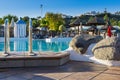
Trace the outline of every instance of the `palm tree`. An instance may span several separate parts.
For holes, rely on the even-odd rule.
[[[63,31],[65,31],[65,29],[66,29],[64,25],[60,25],[59,28],[61,38],[62,36]]]

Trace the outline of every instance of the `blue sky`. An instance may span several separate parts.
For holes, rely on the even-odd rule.
[[[46,12],[62,13],[65,14],[75,16],[77,16],[83,13],[93,11],[98,11],[103,12],[106,7],[108,12],[113,12],[111,13],[118,11],[120,11],[120,0],[0,0],[0,17],[2,17],[8,14],[10,14],[15,15],[19,17],[21,16],[21,17],[25,16],[34,17],[41,16],[41,11],[40,7],[41,3],[43,5],[42,16],[44,16]]]

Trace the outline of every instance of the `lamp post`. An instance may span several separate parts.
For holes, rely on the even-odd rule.
[[[41,3],[40,7],[41,11],[41,19],[42,17],[43,5]]]

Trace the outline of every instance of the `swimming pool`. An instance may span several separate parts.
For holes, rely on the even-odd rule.
[[[63,42],[57,41],[51,42],[47,42],[44,40],[33,40],[32,50],[36,52],[38,51],[39,52],[43,51],[42,52],[48,51],[46,52],[58,52],[66,50],[69,46],[69,42],[71,41],[61,41]],[[12,51],[19,52],[23,52],[28,51],[28,40],[21,40],[17,39],[19,40],[14,40],[10,41],[10,49],[11,53]],[[4,51],[4,42],[0,42],[0,51]]]

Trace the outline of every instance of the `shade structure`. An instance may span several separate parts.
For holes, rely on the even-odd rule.
[[[6,19],[4,25],[4,44],[5,54],[8,54],[9,50],[10,52],[9,41],[9,28],[8,19]]]
[[[94,31],[95,27],[91,27],[86,30],[88,31]]]
[[[97,26],[95,25],[105,25],[105,20],[104,22],[103,18],[100,18],[94,17],[90,19],[89,19],[87,23],[87,25],[91,26],[93,25]]]
[[[81,23],[80,21],[80,33],[83,33],[82,21]]]
[[[73,27],[76,26],[74,27],[78,26],[78,35],[80,31],[81,34],[83,31],[82,26],[85,25],[86,27],[87,23],[86,25],[86,21],[83,20],[78,17],[78,18],[74,20],[74,21],[69,24],[72,28]],[[80,25],[80,30],[79,28]]]
[[[99,18],[95,16],[96,17],[92,17],[88,20],[87,25],[91,26],[92,27],[87,30],[88,31],[92,31],[94,36],[94,34],[98,35],[99,29],[98,31],[97,25],[105,25],[105,20],[104,22],[103,18]]]
[[[109,26],[105,26],[101,27],[100,31],[101,30],[107,30]],[[111,26],[110,25],[111,30],[116,30],[116,28],[115,28]]]
[[[80,23],[82,23],[82,25],[87,25],[86,22],[87,21],[81,20],[78,16],[78,18],[74,20],[74,21],[69,24],[71,26],[80,26]]]
[[[112,27],[110,21],[106,21],[106,24],[100,28],[102,29],[100,30],[107,30],[109,26],[111,29],[112,30],[116,30],[116,28]]]
[[[29,19],[29,53],[32,53],[32,21],[33,20]]]

